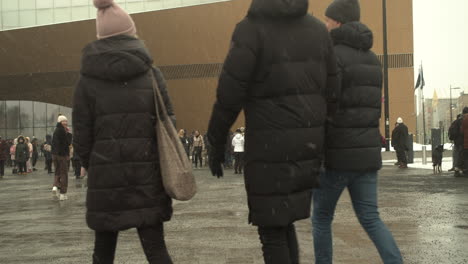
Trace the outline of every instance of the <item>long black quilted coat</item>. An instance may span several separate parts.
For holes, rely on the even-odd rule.
[[[250,222],[259,226],[285,226],[297,220],[308,218],[310,214],[312,188],[317,187],[317,178],[323,157],[324,129],[327,113],[327,91],[335,89],[337,82],[337,68],[331,40],[325,26],[314,17],[307,14],[308,0],[283,1],[279,0],[254,0],[247,17],[238,24],[233,35],[231,48],[225,62],[217,93],[217,97],[209,129],[209,140],[215,149],[222,149],[226,140],[228,131],[243,108],[246,116],[245,169],[245,181],[250,212]]]
[[[337,111],[332,116],[328,127],[326,165],[328,169],[340,171],[375,171],[380,169],[382,165],[381,152],[381,138],[379,128],[382,100],[382,74],[381,65],[377,57],[371,50],[373,43],[373,35],[369,28],[360,22],[351,22],[331,31],[331,35],[335,46],[335,52],[340,70],[341,88],[338,97],[339,97]]]
[[[170,220],[172,213],[172,201],[166,194],[163,188],[159,166],[155,128],[155,105],[150,75],[151,69],[155,74],[170,115],[174,114],[167,94],[165,82],[160,71],[152,68],[152,59],[141,41],[128,36],[117,36],[96,41],[88,45],[83,51],[81,77],[75,91],[73,106],[74,147],[89,175],[87,198],[87,222],[90,228],[99,231],[117,231],[135,227],[151,227],[157,223]]]

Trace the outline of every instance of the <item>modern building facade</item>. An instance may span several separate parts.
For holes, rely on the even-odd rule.
[[[230,44],[231,35],[236,23],[243,19],[247,13],[251,0],[212,1],[194,0],[122,0],[117,2],[131,12],[137,26],[139,37],[144,40],[155,60],[155,64],[160,66],[168,82],[169,91],[175,106],[179,126],[185,129],[206,131],[213,103],[219,74]],[[94,18],[96,11],[91,5],[91,0],[2,0],[1,16],[2,24],[0,34],[0,100],[25,100],[48,103],[71,107],[74,86],[79,76],[81,50],[88,43],[96,39],[95,24]],[[412,133],[416,132],[416,120],[413,94],[414,90],[412,1],[404,0],[387,1],[388,23],[390,124],[394,123],[399,116],[403,117]],[[374,50],[382,59],[383,45],[382,1],[374,0],[361,0],[362,12],[362,19],[374,32]],[[332,0],[310,1],[310,12],[323,20],[325,9]],[[235,126],[243,126],[243,117],[240,117]],[[36,19],[25,20],[27,12]],[[44,1],[49,3],[48,7],[43,6]],[[385,125],[382,117],[382,132]],[[49,15],[45,20],[46,8]]]

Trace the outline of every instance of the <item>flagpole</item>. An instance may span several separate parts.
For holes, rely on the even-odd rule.
[[[389,90],[388,67],[388,53],[387,30],[387,0],[382,0],[383,24],[383,50],[384,54],[383,59],[384,83],[384,99],[385,97],[384,106],[385,128],[386,151],[390,151],[390,130],[389,117],[390,113],[389,104]]]

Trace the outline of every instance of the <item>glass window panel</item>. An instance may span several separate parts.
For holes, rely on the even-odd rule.
[[[202,2],[199,0],[182,0],[183,5],[186,6],[194,5],[198,5]]]
[[[40,10],[37,10],[37,24],[40,25],[46,25],[51,24],[55,21],[53,20],[54,18],[53,9],[44,9]]]
[[[19,128],[19,101],[8,101],[6,102],[7,108],[7,127],[10,128],[15,128],[15,129]]]
[[[9,12],[4,12],[2,13],[3,25],[6,28],[19,27],[19,12],[17,11],[7,11]]]
[[[6,128],[6,114],[5,103],[6,105],[5,101],[0,101],[0,128]]]
[[[35,10],[36,6],[36,0],[20,0],[19,3],[19,9],[22,10]],[[38,0],[40,1],[42,0]]]
[[[60,113],[65,116],[67,117],[68,121],[68,125],[71,126],[72,126],[72,109],[67,107],[61,106],[59,108]]]
[[[87,19],[89,18],[89,9],[87,6],[83,6],[81,7],[73,7],[72,10],[72,19],[73,21]]]
[[[127,2],[127,6],[126,8],[127,12],[133,13],[137,12],[141,12],[145,11],[144,3],[140,1],[141,2],[133,2],[131,3]]]
[[[148,0],[148,2],[146,4],[146,10],[159,10],[163,8],[163,0]]]
[[[54,1],[52,0],[37,0],[36,3],[38,9],[49,8],[53,8],[54,6]]]
[[[54,6],[55,8],[66,7],[70,7],[71,5],[71,0],[55,0]]]
[[[59,112],[59,107],[58,105],[48,104],[47,107],[47,126],[50,127],[55,128],[55,127],[57,124],[57,120]],[[53,132],[53,129],[52,130]]]
[[[182,6],[182,4],[181,0],[164,0],[164,8],[176,8]]]
[[[20,128],[29,127],[33,127],[33,103],[30,101],[20,101]]]
[[[46,127],[47,122],[46,121],[46,104],[41,102],[34,102],[34,125],[36,128],[41,127]]]
[[[36,25],[36,11],[34,10],[31,11],[29,10],[27,11],[20,11],[20,26],[23,27],[28,27]]]
[[[91,1],[87,0],[72,0],[72,6],[87,6],[89,5]]]
[[[35,128],[34,130],[35,136],[41,143],[45,141],[47,132],[46,128]]]
[[[54,23],[60,23],[67,22],[71,21],[71,8],[57,8],[56,7],[54,16],[55,20]]]
[[[6,137],[9,139],[16,139],[19,135],[19,130],[17,129],[7,129],[6,132]]]
[[[20,135],[23,135],[25,137],[30,137],[28,138],[32,139],[34,135],[33,134],[34,132],[32,127],[27,127],[29,128],[21,128],[20,131]]]
[[[2,10],[5,11],[9,11],[18,10],[18,6],[19,2],[18,0],[3,0],[2,3]]]

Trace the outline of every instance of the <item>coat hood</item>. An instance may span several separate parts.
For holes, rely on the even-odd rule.
[[[95,41],[86,46],[83,51],[81,74],[99,79],[115,81],[124,81],[132,79],[147,72],[152,66],[153,61],[142,41],[131,36],[120,35],[116,36]]]
[[[23,136],[19,136],[17,139],[17,143],[20,144],[20,140],[24,141],[21,143],[26,143],[26,141],[24,137]]]
[[[308,10],[308,0],[253,0],[248,13],[248,17],[262,17],[277,18],[300,17],[306,15]]]
[[[235,138],[238,139],[240,139],[244,136],[240,134],[236,134]]]
[[[331,31],[331,36],[335,45],[345,45],[357,49],[366,50],[370,50],[373,46],[373,34],[371,30],[365,25],[359,22],[350,22],[352,23],[347,23]]]

